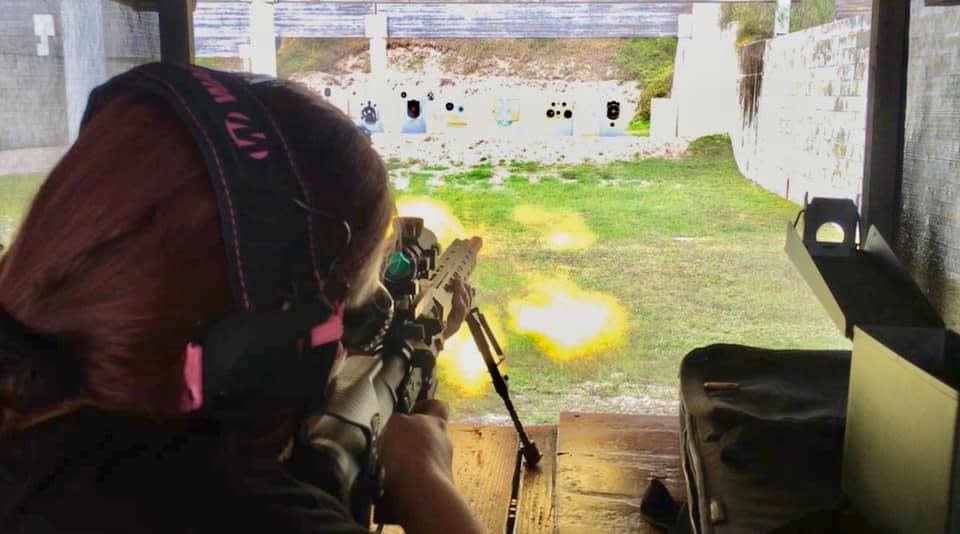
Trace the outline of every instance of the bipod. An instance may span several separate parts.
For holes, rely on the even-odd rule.
[[[507,382],[507,378],[500,373],[499,364],[502,360],[503,352],[483,314],[477,308],[473,308],[467,316],[466,320],[478,348],[483,358],[494,385],[496,391],[503,401],[516,429],[521,444],[520,451],[529,467],[536,467],[542,456],[535,443],[529,439],[520,421],[509,395]],[[500,361],[495,361],[491,351],[491,344],[497,355],[501,357]]]

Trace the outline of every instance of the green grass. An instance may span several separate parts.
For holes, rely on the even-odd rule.
[[[0,244],[6,248],[11,244],[16,228],[29,206],[30,202],[44,180],[45,175],[9,175],[0,177]]]
[[[633,135],[642,136],[650,136],[650,119],[638,118],[630,123],[626,129],[627,132]]]
[[[657,38],[636,38],[626,39],[615,55],[615,61],[624,68],[643,90],[634,118],[650,120],[651,99],[669,96],[672,89],[674,66],[678,41],[676,37],[659,37]]]
[[[360,38],[343,39],[329,38],[284,38],[277,52],[277,72],[279,78],[287,78],[292,74],[315,71],[334,73],[337,69],[337,63],[343,58],[364,52],[369,48],[368,40]]]
[[[236,71],[244,70],[243,60],[239,58],[201,57],[197,57],[193,62],[197,65],[213,69]]]
[[[509,330],[505,338],[512,392],[519,398],[520,413],[529,422],[555,422],[558,412],[571,407],[590,409],[592,396],[627,397],[657,392],[674,397],[680,359],[692,349],[712,343],[728,342],[780,348],[834,348],[848,346],[783,253],[785,227],[800,208],[747,182],[738,172],[726,137],[709,137],[693,143],[687,156],[679,160],[656,159],[613,163],[535,167],[537,176],[548,174],[566,179],[530,184],[519,163],[507,167],[512,175],[503,188],[428,187],[412,179],[409,191],[398,192],[398,198],[427,195],[446,204],[470,232],[482,232],[486,242],[474,277],[480,309],[507,324],[507,302],[523,295],[538,276],[563,275],[583,288],[616,296],[629,313],[628,330],[620,346],[605,353],[567,362],[551,360],[531,338]],[[557,221],[578,213],[598,240],[587,250],[559,252],[544,248],[542,228],[523,226],[510,219],[517,205],[535,205],[556,214]],[[451,402],[456,418],[505,413],[492,389],[479,397],[465,397],[453,385],[441,386],[441,396]]]

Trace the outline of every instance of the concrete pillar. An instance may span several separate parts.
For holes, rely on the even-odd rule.
[[[274,4],[275,0],[251,0],[249,16],[250,24],[250,72],[277,77],[277,57],[275,24],[274,19],[275,9]]]
[[[373,81],[385,81],[387,68],[387,47],[386,43],[387,33],[387,15],[377,14],[365,16],[365,34],[370,42],[370,73]]]
[[[380,14],[365,16],[365,35],[369,39],[370,49],[370,74],[367,98],[376,103],[379,109],[380,115],[383,119],[388,112],[389,92],[387,86],[388,61],[387,56],[387,16]],[[383,120],[392,131],[398,131],[398,124],[390,124],[391,119]]]
[[[790,22],[791,0],[777,0],[777,5],[775,15],[775,20],[774,37],[788,34],[790,31]]]
[[[68,143],[73,143],[77,137],[82,117],[91,90],[107,80],[106,49],[105,51],[103,8],[101,0],[61,0],[61,18],[62,26]]]
[[[239,44],[238,47],[238,56],[242,61],[243,65],[242,69],[246,72],[252,72],[252,48],[250,44]]]
[[[674,100],[670,98],[652,98],[651,104],[650,138],[654,140],[671,140],[677,138],[677,109]]]
[[[723,31],[720,26],[722,4],[695,3],[691,15],[681,15],[678,19],[678,44],[671,98],[675,107],[676,119],[676,136],[691,138],[728,132],[730,123],[728,115],[736,108],[735,92],[736,88],[737,56],[734,44],[735,32]]]

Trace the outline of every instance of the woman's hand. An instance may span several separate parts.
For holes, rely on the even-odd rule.
[[[473,294],[473,290],[471,286],[463,281],[459,275],[455,275],[452,282],[453,286],[453,293],[452,306],[443,335],[444,339],[449,339],[458,331],[472,307]]]
[[[410,415],[396,413],[390,418],[384,433],[383,442],[382,463],[386,471],[385,489],[387,493],[401,494],[416,487],[415,480],[427,476],[443,478],[452,481],[452,466],[453,448],[446,431],[448,412],[446,403],[434,399],[417,402],[414,408],[414,413]]]
[[[441,400],[418,401],[413,415],[395,414],[388,421],[383,440],[382,462],[385,470],[384,494],[378,505],[379,510],[387,517],[401,525],[407,534],[479,534],[483,532],[467,504],[454,487],[452,469],[453,447],[446,433],[447,407]]]

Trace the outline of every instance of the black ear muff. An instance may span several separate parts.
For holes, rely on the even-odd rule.
[[[277,406],[297,406],[321,397],[326,387],[326,381],[336,357],[337,344],[331,343],[311,348],[311,330],[331,317],[334,308],[326,302],[313,304],[296,306],[286,310],[255,312],[242,312],[231,315],[214,325],[203,338],[203,413],[221,418],[241,417]]]
[[[202,414],[225,417],[260,411],[276,403],[297,405],[323,392],[336,355],[336,344],[331,341],[311,349],[311,329],[331,317],[334,309],[325,294],[337,256],[317,249],[314,237],[345,229],[345,241],[349,243],[349,232],[338,191],[324,191],[325,182],[306,184],[270,110],[255,96],[254,85],[277,83],[274,79],[253,80],[246,75],[168,63],[154,63],[136,67],[93,90],[82,123],[86,124],[112,98],[133,93],[145,94],[167,103],[191,134],[205,162],[217,202],[234,306],[230,314],[202,334]],[[374,123],[377,119],[376,106],[368,101]]]

